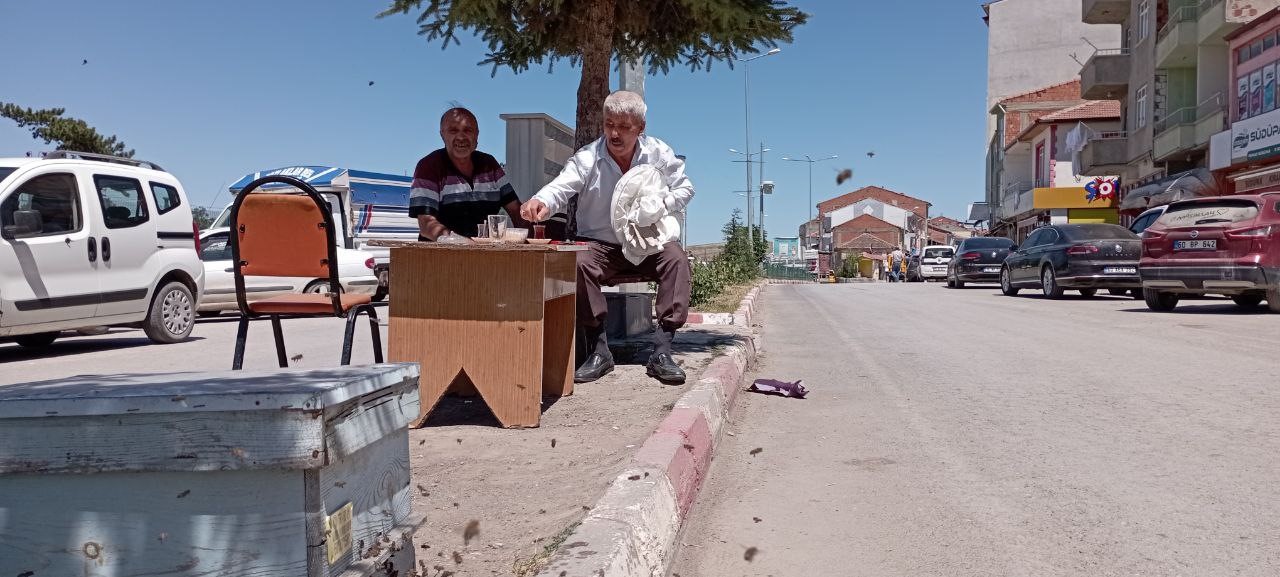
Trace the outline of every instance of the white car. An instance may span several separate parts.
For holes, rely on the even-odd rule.
[[[138,326],[156,343],[172,343],[184,340],[192,333],[195,306],[204,289],[204,271],[195,248],[196,234],[190,203],[178,179],[149,162],[96,154],[56,151],[37,158],[0,158],[0,337],[9,337],[26,347],[47,347],[66,330],[84,330],[107,326]]]
[[[230,228],[215,228],[202,231],[200,257],[203,262],[205,281],[204,297],[198,305],[197,311],[200,317],[215,316],[226,310],[238,310],[231,251],[229,243]],[[379,285],[378,279],[374,274],[374,259],[365,251],[337,248],[339,282],[343,291],[350,294],[375,293]],[[290,293],[328,293],[328,280],[310,277],[263,277],[247,276],[245,280],[247,297],[249,301]]]
[[[948,266],[955,254],[954,247],[947,245],[929,245],[924,248],[921,254],[918,274],[919,280],[927,281],[931,279],[946,279]]]

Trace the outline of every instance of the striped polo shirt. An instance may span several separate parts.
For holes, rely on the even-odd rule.
[[[505,205],[518,199],[501,166],[493,156],[478,151],[472,152],[473,176],[469,179],[460,173],[451,161],[446,150],[442,148],[431,153],[419,161],[415,169],[411,188],[409,216],[415,218],[421,215],[431,215],[456,234],[471,237],[476,234],[478,224],[486,222],[487,216],[499,213]]]

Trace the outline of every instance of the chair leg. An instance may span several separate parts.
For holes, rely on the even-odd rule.
[[[352,352],[354,330],[356,321],[358,317],[358,310],[354,309],[347,312],[346,325],[342,347],[340,364],[344,366],[349,365]]]
[[[282,368],[288,368],[288,362],[279,315],[272,315],[271,318],[279,366]]]
[[[375,307],[369,305],[367,312],[369,319],[372,341],[375,362],[380,364],[384,362],[378,318]]]
[[[241,370],[245,351],[249,324],[249,316],[241,315],[238,326],[232,370]]]

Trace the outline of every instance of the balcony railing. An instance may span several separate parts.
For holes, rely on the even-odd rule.
[[[1158,41],[1162,40],[1166,37],[1182,23],[1193,22],[1197,22],[1200,12],[1200,5],[1187,5],[1176,10],[1170,15],[1169,19],[1159,32],[1157,36]]]
[[[1159,134],[1176,127],[1184,125],[1194,124],[1197,119],[1197,111],[1198,107],[1185,107],[1174,111],[1154,124],[1154,133]]]
[[[1222,93],[1218,93],[1201,102],[1197,107],[1197,119],[1195,133],[1195,142],[1197,146],[1208,145],[1213,135],[1229,128],[1229,123],[1227,113],[1227,97]]]

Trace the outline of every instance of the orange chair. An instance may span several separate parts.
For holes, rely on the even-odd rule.
[[[279,365],[284,369],[288,364],[280,320],[282,315],[293,317],[334,316],[347,319],[340,364],[349,365],[356,319],[363,312],[369,317],[375,361],[381,363],[383,358],[377,314],[368,294],[353,295],[343,294],[339,283],[335,225],[326,203],[312,186],[296,178],[284,176],[266,176],[249,183],[234,200],[230,220],[232,232],[231,241],[237,302],[241,313],[232,368],[239,371],[242,367],[250,319],[266,315],[271,319]],[[326,294],[289,294],[247,302],[244,276],[328,278],[330,291]],[[263,186],[274,183],[286,185],[297,191],[270,192],[260,191]]]

